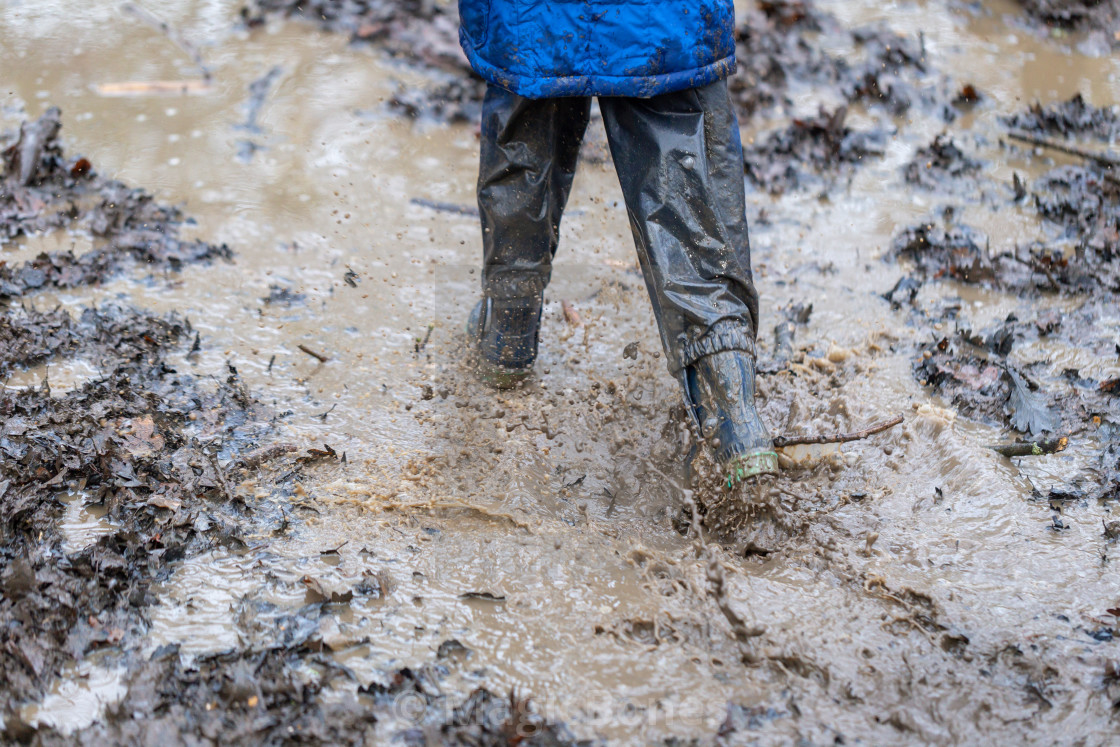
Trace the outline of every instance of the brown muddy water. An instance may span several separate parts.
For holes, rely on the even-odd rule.
[[[1001,147],[998,117],[1081,94],[1098,107],[1120,103],[1120,58],[1082,54],[1074,39],[1040,37],[1017,22],[1017,5],[1000,0],[965,9],[939,2],[820,2],[848,26],[880,22],[922,42],[939,71],[984,93],[985,105],[951,123],[913,111],[896,120],[884,154],[838,185],[775,197],[751,191],[752,250],[763,300],[762,356],[769,356],[779,307],[813,303],[794,370],[761,379],[761,407],[778,434],[851,431],[902,413],[904,425],[862,442],[789,451],[777,483],[701,500],[748,506],[720,537],[682,536],[673,526],[686,500],[676,384],[666,372],[610,164],[582,164],[546,306],[539,376],[521,392],[495,394],[472,380],[463,362],[461,325],[477,294],[477,219],[414,201],[472,205],[478,142],[473,126],[407,122],[384,105],[397,90],[429,85],[425,74],[305,24],[274,21],[250,32],[237,26],[237,4],[190,0],[144,4],[194,44],[214,76],[211,86],[186,95],[115,95],[121,82],[196,79],[195,63],[166,37],[114,3],[16,2],[0,5],[0,130],[60,105],[67,152],[85,154],[101,172],[149,190],[198,221],[189,234],[234,248],[234,263],[188,267],[180,274],[39,294],[27,304],[71,309],[112,300],[187,316],[206,344],[183,368],[219,375],[231,361],[259,400],[284,416],[277,439],[305,448],[327,444],[347,458],[310,469],[291,497],[274,496],[248,479],[237,492],[291,515],[286,532],[263,526],[243,553],[222,549],[185,559],[158,589],[140,654],[175,642],[184,662],[275,638],[274,614],[326,599],[318,635],[355,680],[322,696],[362,709],[357,690],[403,667],[443,666],[440,694],[453,703],[480,687],[532,697],[537,710],[580,737],[618,744],[697,743],[1114,744],[1119,727],[1114,662],[1119,659],[1117,549],[1101,527],[1118,517],[1116,504],[1087,499],[1056,508],[1038,495],[1080,479],[1105,444],[1088,430],[1060,454],[1009,461],[984,447],[1016,436],[992,423],[967,419],[919,383],[910,370],[932,331],[880,298],[908,270],[880,260],[901,228],[924,220],[945,198],[907,187],[901,173],[917,149],[945,130],[963,140],[997,182],[1040,175],[1052,162]],[[42,698],[27,699],[20,718],[79,738],[125,695],[122,664],[105,651],[74,663]],[[960,304],[958,324],[974,328],[1076,306],[1070,297],[1008,293],[945,281],[922,286],[923,305]],[[1119,361],[1090,346],[1042,338],[1014,348],[1013,359],[1104,380],[1120,374]],[[1029,243],[1041,230],[1031,210],[974,204],[964,214],[998,244]],[[102,511],[69,494],[62,525],[69,553],[115,530]],[[17,372],[4,386],[74,388],[98,372],[79,357]],[[33,236],[3,246],[0,258],[13,263],[50,248],[88,247],[90,239],[76,232]],[[1082,331],[1085,339],[1120,341],[1120,309],[1107,303]],[[404,700],[367,738],[384,743],[416,725],[411,703]],[[277,69],[251,128],[249,86]],[[815,113],[821,92],[798,89],[796,113]],[[749,143],[774,126],[761,120],[742,123]],[[854,122],[887,122],[879,112],[858,110]],[[562,299],[577,309],[579,325],[564,318]]]

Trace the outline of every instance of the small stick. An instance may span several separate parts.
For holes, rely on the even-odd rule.
[[[329,357],[314,351],[302,344],[298,344],[297,346],[299,350],[323,363],[329,362]]]
[[[1055,290],[1060,290],[1060,286],[1057,281],[1052,272],[1042,264],[1033,259],[1027,260],[1020,258],[1017,254],[1011,253],[1010,255],[1014,260],[1023,264],[1035,271],[1043,273],[1047,278],[1051,286]]]
[[[1006,457],[1014,457],[1035,456],[1058,453],[1064,450],[1068,444],[1067,436],[1054,439],[1043,440],[1032,442],[1024,442],[1008,444],[995,444],[987,446],[992,450]]]
[[[810,436],[800,436],[786,437],[780,436],[773,439],[775,447],[784,447],[796,445],[843,443],[860,440],[889,429],[903,422],[903,417],[899,415],[891,419],[857,432]]]
[[[1017,132],[1009,132],[1008,137],[1014,140],[1057,151],[1066,154],[1094,161],[1107,168],[1120,168],[1120,161],[1103,154],[1097,154],[1087,150]]]

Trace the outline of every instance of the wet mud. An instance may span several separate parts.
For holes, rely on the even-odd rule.
[[[6,9],[0,39],[20,70],[2,105],[0,196],[0,734],[29,744],[224,743],[581,744],[1110,743],[1118,723],[1120,607],[1113,579],[1120,535],[1120,337],[1115,149],[1120,68],[1090,53],[1097,21],[1063,20],[1063,37],[1019,34],[1033,19],[1008,0],[963,9],[943,4],[760,2],[738,8],[739,71],[731,83],[744,131],[753,261],[764,300],[758,405],[777,436],[856,433],[901,415],[902,424],[849,443],[782,447],[780,477],[728,488],[693,438],[662,356],[613,171],[586,149],[546,303],[537,375],[518,391],[494,392],[473,379],[460,326],[477,295],[477,217],[472,211],[479,84],[457,52],[453,3],[257,2],[240,12],[184,0],[156,23],[79,4],[56,11]],[[150,83],[198,76],[196,88]],[[73,47],[92,28],[105,39]],[[54,74],[71,54],[78,72]]]

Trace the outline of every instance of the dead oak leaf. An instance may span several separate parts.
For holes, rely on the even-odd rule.
[[[131,419],[131,431],[125,434],[125,447],[133,457],[142,457],[149,456],[162,450],[165,445],[165,440],[157,431],[153,420],[149,415]]]

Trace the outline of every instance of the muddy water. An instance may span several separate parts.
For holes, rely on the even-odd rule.
[[[1016,464],[982,448],[1005,434],[961,419],[921,389],[910,373],[915,332],[879,298],[904,271],[879,261],[897,228],[925,218],[941,198],[901,189],[901,167],[946,124],[930,117],[901,122],[886,156],[828,195],[751,196],[754,254],[764,303],[813,302],[814,316],[798,338],[809,354],[800,374],[763,380],[764,413],[781,433],[850,430],[901,412],[906,424],[876,439],[810,454],[775,486],[736,497],[757,503],[757,516],[720,547],[680,536],[670,525],[683,500],[678,429],[668,411],[680,398],[664,367],[611,168],[586,163],[578,178],[546,311],[539,378],[522,393],[496,395],[474,383],[462,368],[461,323],[476,294],[477,225],[471,217],[415,205],[413,198],[471,205],[478,140],[472,128],[407,124],[384,110],[395,89],[426,83],[416,72],[295,23],[248,33],[234,30],[235,7],[183,0],[150,6],[201,49],[215,82],[199,95],[109,97],[96,87],[125,81],[196,79],[192,62],[160,34],[115,8],[68,2],[6,5],[0,26],[3,124],[60,104],[67,144],[103,171],[155,192],[197,219],[196,235],[234,247],[235,264],[111,282],[101,288],[35,298],[41,308],[116,300],[187,314],[207,345],[188,368],[219,374],[228,359],[260,397],[286,416],[282,437],[305,446],[325,442],[347,455],[347,463],[319,468],[288,507],[296,520],[283,538],[263,530],[246,554],[215,553],[187,561],[161,589],[161,603],[150,611],[150,648],[179,641],[185,656],[254,644],[276,614],[315,601],[308,578],[330,593],[358,590],[319,623],[323,640],[364,684],[393,667],[440,663],[449,699],[480,686],[526,694],[580,735],[640,745],[674,736],[711,741],[725,719],[740,729],[726,739],[951,743],[993,738],[1105,744],[1115,729],[1101,677],[1118,644],[1090,635],[1111,626],[1117,586],[1100,526],[1110,509],[1090,504],[1065,513],[1056,532],[1050,511],[1029,496],[1079,475],[1098,444],[1075,442],[1066,453]],[[1035,99],[1050,103],[1081,91],[1097,105],[1120,101],[1120,61],[1069,53],[1004,21],[1012,2],[988,2],[978,15],[950,12],[940,3],[861,2],[821,3],[849,24],[883,20],[905,33],[923,32],[928,52],[944,71],[981,89],[993,103],[949,128],[987,138],[977,149],[997,178],[1040,173],[1042,165],[1009,158],[996,142],[996,117]],[[1025,308],[1019,297],[943,284],[922,290],[927,297],[961,297],[962,320],[978,327]],[[1031,214],[975,207],[969,217],[999,242],[1027,241],[1040,230]],[[1094,376],[1116,375],[1117,363],[1040,343],[1015,350],[1020,359],[1090,367]],[[714,598],[708,568],[712,561],[724,569],[726,606],[765,633],[740,646]],[[76,383],[93,374],[78,360],[23,374],[8,385]],[[244,127],[249,84],[280,68],[251,131]],[[85,542],[100,520],[73,510],[70,543]],[[32,237],[3,255],[32,252],[59,238]],[[70,713],[75,728],[88,721],[88,697]],[[579,310],[579,327],[563,320],[561,298]],[[1100,318],[1097,333],[1117,335],[1116,315]],[[267,304],[271,285],[300,296]],[[330,358],[322,364],[297,349],[301,344]],[[64,725],[67,708],[41,705]],[[636,360],[621,355],[630,342],[640,343]]]

